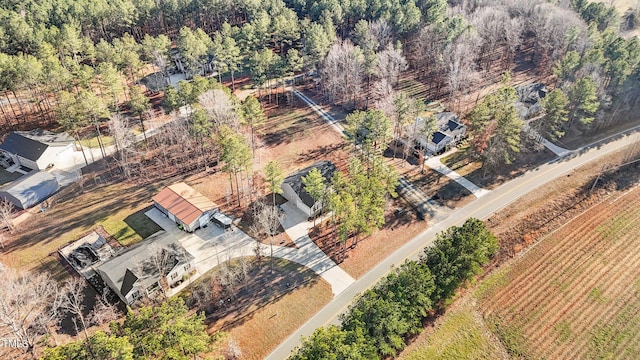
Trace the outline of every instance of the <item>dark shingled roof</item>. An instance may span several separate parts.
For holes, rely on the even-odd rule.
[[[300,170],[284,179],[284,183],[288,184],[293,189],[303,202],[306,205],[311,208],[315,203],[312,197],[307,192],[302,181],[302,177],[306,176],[312,169],[317,168],[319,169],[321,173],[328,183],[331,179],[338,168],[330,161],[320,161],[304,169]]]
[[[127,295],[132,289],[135,283],[138,279],[138,278],[132,271],[127,268],[124,277],[120,291],[121,294],[126,297]]]
[[[15,154],[32,161],[37,161],[48,147],[48,145],[28,138],[16,132],[11,132],[0,146],[1,149],[10,153]]]
[[[434,133],[432,139],[433,143],[438,144],[444,139],[448,136],[447,135],[439,131]]]
[[[449,120],[446,125],[446,129],[451,132],[452,132],[456,130],[462,126],[460,123],[453,120]]]

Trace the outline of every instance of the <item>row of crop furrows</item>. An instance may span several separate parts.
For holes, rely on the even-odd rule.
[[[543,271],[551,263],[573,261],[580,256],[588,244],[584,243],[575,243],[572,237],[591,228],[593,223],[598,222],[600,217],[605,218],[607,214],[592,209],[575,219],[579,226],[575,228],[564,228],[569,230],[568,234],[557,233],[551,238],[544,239],[533,251],[517,261],[513,266],[512,276],[509,285],[494,294],[491,301],[487,302],[488,308],[484,311],[489,313],[502,308],[500,300],[505,299],[513,306],[517,307],[520,302],[530,299],[522,295],[529,290],[519,284],[550,284],[552,278],[556,278],[557,273]],[[573,248],[571,252],[566,251],[566,247]],[[540,292],[548,290],[538,287]],[[516,303],[510,303],[515,299]],[[587,221],[591,217],[591,221]]]
[[[605,248],[602,254],[597,254],[584,267],[584,276],[576,279],[569,290],[569,294],[575,294],[564,306],[561,310],[551,308],[548,314],[567,313],[561,319],[571,324],[574,334],[582,334],[580,338],[582,343],[565,349],[568,353],[561,358],[571,358],[588,349],[588,332],[597,324],[609,321],[613,315],[621,311],[620,303],[615,300],[627,297],[630,293],[630,288],[640,266],[640,241],[632,241],[630,234],[637,233],[638,228],[631,225],[621,230],[619,240],[613,246]],[[539,348],[553,350],[546,337],[538,338]],[[602,289],[602,295],[594,296],[591,292],[595,289]],[[561,318],[557,316],[550,322],[544,322],[552,326]],[[640,210],[634,217],[640,221]],[[535,327],[532,332],[536,331]]]
[[[640,209],[632,209],[637,202],[640,192],[634,192],[635,196],[619,201],[613,209],[608,209],[603,203],[591,209],[573,221],[570,226],[578,224],[576,228],[560,231],[568,234],[555,234],[554,238],[562,239],[554,244],[552,239],[545,239],[553,246],[544,246],[544,253],[538,252],[535,261],[524,268],[517,264],[519,268],[510,284],[494,295],[484,313],[503,312],[498,309],[512,309],[504,317],[507,321],[512,320],[522,324],[531,323],[532,327],[525,329],[530,339],[538,344],[534,347],[540,350],[556,337],[548,334],[558,320],[573,309],[579,309],[574,316],[577,324],[585,314],[591,316],[583,325],[575,329],[574,333],[578,333],[609,313],[596,309],[581,309],[590,291],[598,284],[608,280],[613,276],[616,283],[625,283],[638,267],[636,256],[640,251],[630,251],[628,242],[621,239],[626,234],[635,234],[633,225],[640,216]],[[594,229],[609,218],[612,213],[633,215],[617,236],[619,240],[612,244],[602,239]],[[607,296],[617,295],[607,282]],[[610,265],[604,267],[600,264],[604,260],[608,260]],[[547,315],[542,319],[538,318],[538,313]],[[544,321],[547,317],[552,317],[551,321]],[[514,317],[525,317],[525,319],[514,319]],[[534,315],[527,318],[526,314]]]

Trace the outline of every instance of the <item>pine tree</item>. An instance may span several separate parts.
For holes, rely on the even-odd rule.
[[[249,95],[242,103],[240,107],[240,117],[241,123],[250,127],[251,131],[251,145],[253,154],[255,155],[255,127],[263,124],[266,122],[267,118],[258,99],[251,95]]]
[[[302,182],[303,182],[305,191],[310,195],[316,204],[320,201],[320,208],[322,208],[323,199],[325,195],[327,186],[325,177],[322,174],[317,168],[313,168],[307,175],[302,177]],[[314,219],[314,228],[315,226],[315,217],[314,210],[312,207],[311,214]]]
[[[282,194],[283,190],[281,186],[283,182],[284,178],[279,163],[273,160],[266,165],[265,170],[265,179],[268,186],[273,195],[273,205],[276,206],[275,195],[278,194]]]
[[[542,106],[545,112],[542,129],[543,129],[545,135],[552,140],[557,140],[565,135],[564,125],[568,120],[568,110],[569,102],[567,97],[561,89],[555,89],[549,93],[546,97],[542,99]]]
[[[589,126],[595,118],[595,115],[600,105],[597,94],[597,87],[595,83],[589,76],[578,79],[575,84],[569,88],[568,94],[569,106],[569,126],[573,125],[575,120],[577,120],[584,126]]]

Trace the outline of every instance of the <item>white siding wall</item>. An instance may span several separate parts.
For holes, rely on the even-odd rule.
[[[167,281],[169,285],[171,285],[178,281],[182,279],[183,274],[188,274],[193,268],[194,270],[193,261],[191,261],[191,262],[177,266],[167,275]]]
[[[17,156],[18,162],[22,165],[32,169],[38,170],[39,169],[37,163],[33,161],[20,156]]]
[[[55,164],[59,158],[59,156],[65,153],[73,151],[73,144],[69,144],[66,146],[57,146],[55,147],[49,146],[40,157],[37,162],[38,169],[44,169],[51,163]]]
[[[284,197],[292,203],[302,211],[309,217],[311,216],[311,209],[302,202],[302,201],[289,185],[285,183],[284,182],[282,186],[283,192],[284,190],[283,197]]]

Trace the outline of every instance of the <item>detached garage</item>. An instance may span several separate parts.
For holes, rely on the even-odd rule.
[[[39,171],[30,175],[26,175],[0,189],[0,197],[7,199],[17,207],[23,209],[29,208],[40,203],[55,193],[59,189],[59,185],[55,177],[47,172]]]
[[[183,228],[185,231],[192,232],[201,227],[203,227],[209,223],[211,215],[217,211],[218,206],[212,201],[191,187],[184,183],[179,183],[169,186],[153,197],[154,206]]]

